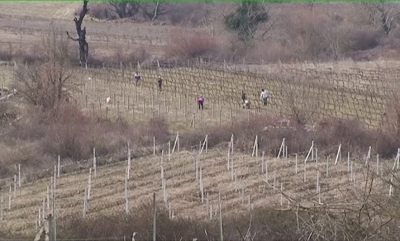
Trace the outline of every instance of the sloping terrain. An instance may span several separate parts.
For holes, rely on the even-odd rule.
[[[224,214],[242,212],[258,206],[269,206],[281,209],[286,209],[297,203],[305,206],[314,205],[328,205],[333,207],[337,204],[351,203],[356,205],[357,201],[351,194],[356,192],[360,188],[365,175],[363,166],[357,160],[352,161],[351,168],[354,173],[353,181],[350,180],[350,174],[346,163],[342,162],[335,165],[333,159],[328,160],[328,170],[326,160],[314,161],[308,161],[306,171],[306,181],[304,181],[304,158],[298,157],[297,175],[295,158],[264,158],[267,164],[269,185],[264,182],[266,174],[262,172],[262,157],[255,158],[248,154],[236,153],[230,154],[233,161],[233,172],[228,170],[227,151],[219,149],[209,150],[204,149],[200,156],[199,160],[204,188],[204,203],[201,202],[200,185],[200,171],[197,180],[194,162],[194,156],[198,156],[198,152],[181,151],[173,153],[168,162],[168,154],[164,154],[166,185],[167,208],[170,204],[171,211],[175,217],[210,218],[210,208],[213,218],[216,214],[218,203],[218,193],[221,193],[222,209]],[[35,224],[51,181],[49,177],[32,183],[22,183],[21,188],[17,188],[15,198],[12,190],[12,209],[8,209],[8,186],[3,189],[3,195],[4,219],[1,223],[3,227],[17,234],[33,234],[35,230]],[[90,198],[88,202],[88,215],[105,214],[125,210],[124,186],[127,166],[127,160],[97,167],[96,177],[92,169]],[[152,194],[156,193],[157,201],[161,206],[164,201],[161,177],[161,154],[132,160],[130,176],[128,183],[128,197],[130,209],[144,202],[151,200]],[[83,214],[85,188],[88,186],[89,172],[87,167],[78,172],[61,174],[56,183],[56,215],[64,220]],[[290,201],[278,191],[274,191],[273,186],[281,190],[290,197]],[[320,186],[320,194],[318,194],[316,186],[317,178]],[[375,189],[387,193],[387,187]],[[51,211],[51,197],[48,210],[46,201],[46,212]]]

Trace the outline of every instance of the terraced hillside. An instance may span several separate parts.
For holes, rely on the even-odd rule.
[[[230,122],[238,116],[256,117],[257,112],[267,112],[299,119],[300,122],[306,121],[313,122],[322,118],[335,117],[362,120],[366,126],[373,128],[380,127],[389,121],[396,122],[396,117],[391,115],[395,108],[389,104],[397,99],[396,85],[399,72],[398,68],[375,70],[352,69],[345,71],[318,71],[310,69],[305,70],[294,68],[283,69],[280,74],[270,75],[263,75],[247,72],[201,66],[183,67],[142,67],[134,63],[121,63],[120,67],[107,67],[76,70],[76,92],[74,96],[77,102],[88,111],[112,118],[123,117],[128,120],[143,121],[154,115],[164,115],[175,128],[181,130],[205,123],[213,125]],[[270,96],[270,106],[263,106],[259,98],[259,94],[262,88],[268,89]],[[251,110],[243,110],[239,104],[242,91],[245,92],[251,104]],[[196,99],[197,95],[204,95],[206,111],[202,112],[197,111]],[[138,69],[143,79],[138,89],[134,84],[132,78],[133,74]],[[157,92],[156,79],[159,74],[164,80],[163,93]],[[3,78],[12,79],[12,69],[4,66]],[[111,105],[106,105],[105,101],[108,96],[112,99]]]
[[[353,205],[357,204],[356,193],[362,186],[366,172],[363,163],[357,160],[351,160],[351,166],[342,160],[334,166],[335,159],[318,160],[309,158],[305,169],[303,156],[297,158],[298,166],[294,157],[284,158],[252,157],[248,154],[230,152],[231,163],[229,171],[227,151],[219,149],[205,150],[201,153],[184,151],[172,153],[169,160],[168,154],[164,155],[164,172],[166,183],[166,201],[163,193],[161,177],[161,154],[132,160],[129,180],[127,185],[128,195],[128,208],[130,209],[148,200],[156,193],[158,203],[170,208],[173,217],[214,218],[218,209],[218,193],[221,193],[223,214],[242,212],[258,206],[270,206],[279,209],[286,209],[298,204],[303,206],[316,205]],[[49,177],[30,183],[22,183],[21,188],[16,188],[16,196],[11,192],[12,203],[10,210],[8,205],[9,199],[8,190],[9,186],[3,187],[3,219],[0,225],[16,234],[34,234],[39,213],[51,182]],[[97,167],[96,177],[92,169],[90,195],[87,215],[91,216],[125,210],[125,178],[127,167],[127,160]],[[90,164],[81,170],[73,173],[64,173],[61,166],[61,176],[57,178],[55,195],[57,215],[59,219],[69,219],[83,214],[85,189],[88,185]],[[387,195],[388,189],[387,185],[382,186],[382,182],[376,182],[374,191]],[[383,178],[389,171],[390,163],[386,163],[377,170]],[[49,203],[45,200],[45,211],[50,213],[52,200],[50,195]],[[201,201],[200,180],[203,180],[204,194],[202,203]],[[199,170],[196,179],[195,161],[197,157]],[[283,190],[285,196],[281,195],[279,190]],[[317,187],[317,181],[319,185],[319,193]],[[376,168],[372,163],[372,169]],[[269,184],[263,181],[267,179]]]

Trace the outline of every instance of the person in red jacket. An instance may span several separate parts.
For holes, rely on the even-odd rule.
[[[197,100],[198,104],[198,108],[200,109],[204,109],[204,98],[201,96],[199,96]]]

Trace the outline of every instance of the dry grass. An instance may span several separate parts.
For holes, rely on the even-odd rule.
[[[268,73],[273,74],[277,74],[283,70],[290,69],[298,69],[305,70],[310,69],[318,71],[324,71],[331,70],[335,72],[346,72],[356,68],[367,70],[388,69],[397,68],[399,64],[399,60],[380,59],[372,61],[359,62],[348,59],[346,60],[337,61],[331,62],[307,62],[309,61],[290,63],[282,63],[274,64],[270,63],[262,64],[257,64],[235,65],[236,64],[228,65],[234,69],[241,69],[262,74]]]
[[[77,2],[72,3],[68,2],[58,2],[56,3],[52,2],[40,3],[40,4],[33,2],[16,3],[14,2],[2,2],[0,5],[0,14],[3,15],[16,17],[35,18],[42,18],[47,19],[51,18],[60,19],[69,19],[73,18],[74,10],[78,7],[82,4]]]

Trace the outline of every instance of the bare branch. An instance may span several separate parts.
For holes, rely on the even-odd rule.
[[[68,31],[66,31],[68,38],[74,41],[79,41],[79,38],[75,38],[71,37]]]

